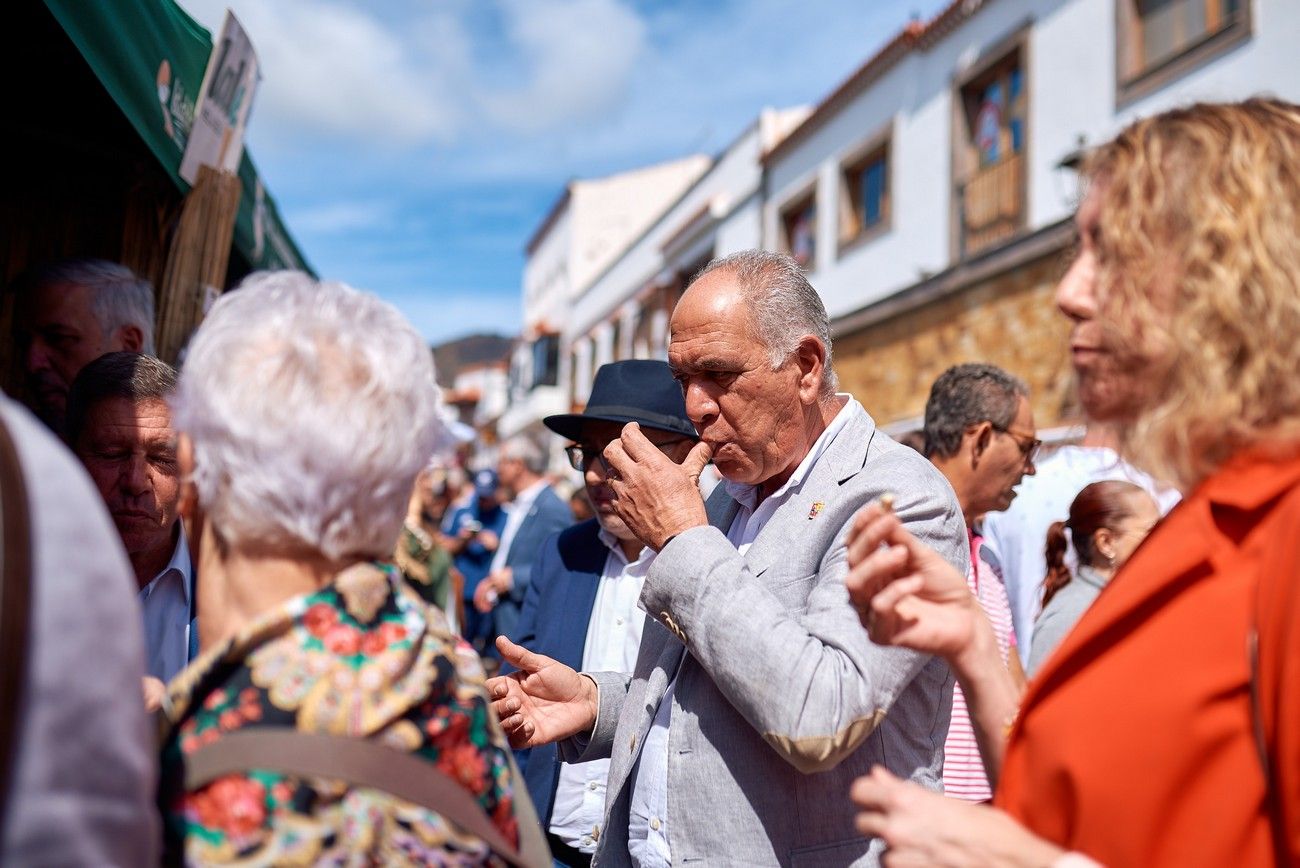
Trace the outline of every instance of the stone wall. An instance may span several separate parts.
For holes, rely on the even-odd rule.
[[[932,380],[953,364],[980,361],[997,365],[1024,379],[1031,388],[1036,422],[1040,429],[1079,422],[1068,352],[1069,323],[1054,304],[1055,287],[1065,265],[1064,254],[1057,252],[986,280],[968,285],[934,302],[835,339],[834,360],[842,391],[852,392],[881,426],[922,415]]]

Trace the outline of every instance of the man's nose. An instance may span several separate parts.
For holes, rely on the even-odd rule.
[[[705,387],[698,383],[692,382],[687,384],[684,394],[687,416],[696,426],[700,430],[707,422],[718,414],[718,407],[716,402]]]
[[[120,483],[123,489],[133,494],[138,494],[146,492],[150,489],[150,482],[147,457],[141,454],[134,454],[124,461],[120,474]]]
[[[605,482],[608,476],[603,457],[603,446],[599,449],[595,449],[590,453],[591,457],[587,461],[587,465],[583,475],[585,483],[589,486],[597,486]]]
[[[51,369],[50,353],[48,345],[38,337],[34,337],[27,346],[25,354],[25,365],[28,372],[36,372]]]

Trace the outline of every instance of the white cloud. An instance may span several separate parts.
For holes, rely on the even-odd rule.
[[[274,3],[229,0],[233,9],[251,38],[261,60],[263,79],[255,104],[253,123],[274,138],[308,139],[321,135],[360,139],[370,143],[404,145],[451,137],[461,124],[460,109],[444,89],[428,86],[430,78],[440,76],[443,71],[429,68],[425,58],[415,56],[403,35],[363,10],[339,3],[314,0],[278,0]],[[186,0],[192,14],[214,31],[220,26],[228,0]],[[447,42],[454,46],[463,40],[453,32]],[[456,21],[447,17],[441,26],[455,29]]]
[[[360,230],[380,228],[392,224],[393,208],[391,204],[383,201],[346,201],[329,203],[313,207],[290,210],[288,216],[289,223],[298,231],[305,234],[332,235]]]
[[[486,95],[486,107],[491,117],[501,126],[526,132],[539,132],[569,122],[590,119],[618,105],[625,96],[631,78],[645,49],[646,24],[630,9],[614,0],[506,0],[504,7],[508,14],[509,39],[527,61],[530,75],[522,88]]]
[[[590,118],[620,104],[644,44],[645,24],[619,0],[487,0],[502,22],[500,35],[472,30],[462,7],[451,2],[407,20],[387,21],[372,7],[331,0],[182,0],[192,15],[215,33],[229,2],[258,50],[263,75],[252,122],[259,134],[282,145],[322,136],[360,142],[386,150],[434,143],[446,145],[498,131],[538,133]]]

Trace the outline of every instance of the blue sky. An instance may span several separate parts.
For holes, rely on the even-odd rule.
[[[292,232],[319,274],[376,292],[400,308],[432,343],[479,331],[514,333],[520,324],[519,296],[525,243],[569,178],[594,177],[692,153],[717,153],[764,107],[816,103],[914,15],[927,19],[946,4],[937,0],[835,0],[682,2],[678,0],[388,0],[368,3],[332,0],[179,0],[202,24],[215,31],[230,4],[259,51],[264,73],[250,122],[249,147]]]

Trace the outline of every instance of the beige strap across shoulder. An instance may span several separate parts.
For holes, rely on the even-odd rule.
[[[229,733],[185,758],[185,789],[192,792],[223,776],[258,769],[271,770],[302,777],[312,776],[343,780],[352,785],[376,789],[435,812],[464,831],[480,838],[493,852],[519,868],[548,868],[552,862],[537,816],[512,756],[508,754],[511,768],[512,788],[521,845],[517,850],[506,841],[470,793],[427,761],[370,740],[267,727],[251,727]]]

